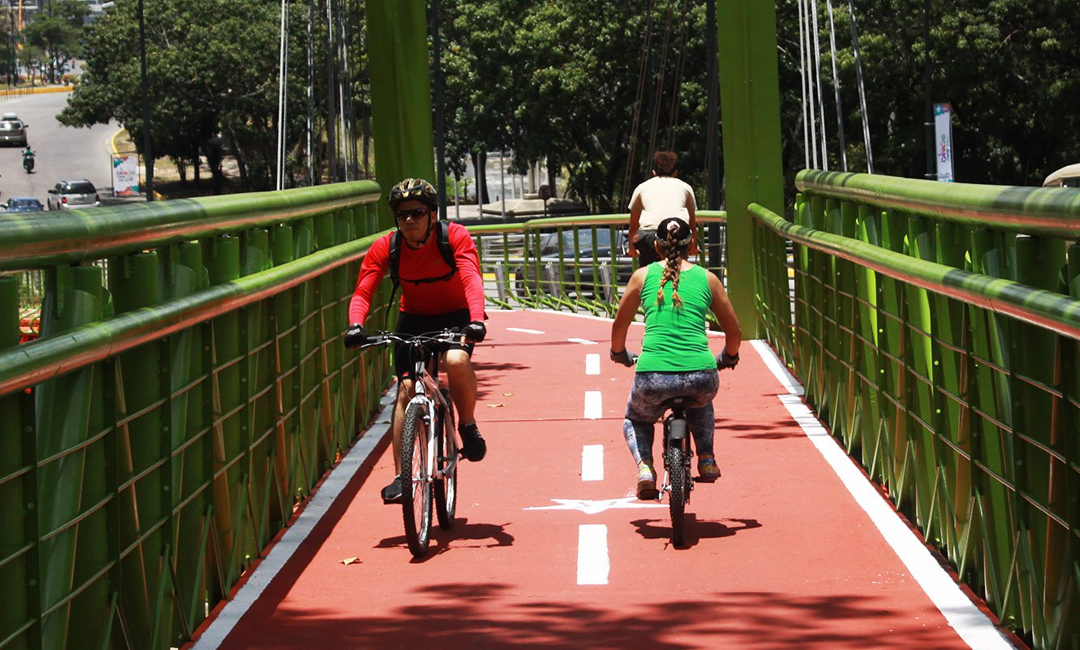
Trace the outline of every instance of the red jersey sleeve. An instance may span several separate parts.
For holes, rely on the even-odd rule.
[[[349,306],[349,323],[363,324],[370,310],[372,297],[388,268],[388,260],[390,237],[393,235],[389,234],[377,239],[370,247],[362,262],[356,287]]]
[[[455,260],[464,290],[466,300],[470,313],[470,320],[483,322],[485,297],[478,253],[473,240],[466,227],[457,223],[451,222],[448,229],[449,241],[454,252]]]

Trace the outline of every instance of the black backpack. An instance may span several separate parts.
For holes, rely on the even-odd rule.
[[[404,281],[414,284],[421,284],[445,281],[452,277],[457,271],[457,267],[453,250],[449,241],[449,222],[442,220],[438,220],[435,233],[437,246],[444,261],[449,266],[449,271],[444,275],[432,278],[415,279],[404,279]],[[402,279],[399,274],[401,238],[401,233],[399,229],[391,235],[389,253],[389,270],[395,292]]]

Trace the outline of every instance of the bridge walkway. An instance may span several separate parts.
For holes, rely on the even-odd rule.
[[[739,648],[743,649],[1008,648],[1013,645],[959,586],[801,403],[797,386],[762,345],[745,342],[739,368],[721,373],[716,445],[724,476],[715,484],[698,484],[688,505],[688,545],[671,547],[668,509],[633,498],[634,468],[621,434],[621,419],[632,371],[607,361],[610,320],[559,313],[523,311],[491,313],[488,338],[474,356],[480,379],[478,418],[490,449],[484,462],[462,466],[457,524],[449,531],[434,530],[430,555],[414,561],[405,544],[399,507],[382,505],[377,493],[393,476],[386,411],[339,465],[230,601],[213,616],[193,646],[198,649],[389,648]],[[642,329],[635,325],[628,345],[639,350]]]

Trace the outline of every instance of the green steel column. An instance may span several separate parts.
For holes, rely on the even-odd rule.
[[[220,554],[217,558],[218,566],[222,569],[226,586],[231,586],[240,573],[241,526],[244,519],[243,487],[245,480],[240,459],[246,452],[240,410],[242,396],[240,367],[235,361],[241,353],[240,329],[240,311],[232,311],[213,318],[211,347],[213,368],[209,369],[213,376],[212,395],[215,417],[218,423],[214,426],[213,445],[213,459],[215,475],[214,490],[216,532]],[[223,236],[210,240],[206,259],[211,286],[221,284],[237,279],[240,273],[239,238]]]
[[[204,603],[207,597],[205,562],[209,541],[206,535],[206,513],[210,503],[208,491],[202,488],[212,481],[212,466],[203,460],[209,457],[209,422],[203,420],[204,402],[209,394],[209,380],[196,381],[205,372],[203,346],[207,344],[204,340],[202,327],[194,327],[169,337],[169,361],[171,392],[173,399],[171,424],[173,500],[185,504],[177,514],[171,546],[175,549],[174,558],[177,580],[177,608],[185,615],[187,627],[174,626],[174,634],[183,633],[186,640],[188,630],[197,627],[205,617]],[[203,249],[199,241],[179,244],[170,256],[167,280],[162,288],[163,299],[179,299],[206,288],[210,284],[203,262]],[[174,638],[173,645],[181,646],[183,639]]]
[[[727,239],[729,292],[745,338],[758,337],[752,276],[756,252],[753,247],[752,218],[748,211],[748,203],[755,202],[778,214],[783,214],[783,182],[781,157],[780,114],[775,3],[749,0],[722,0],[718,5],[719,67],[723,124],[723,145],[727,192]]]
[[[20,414],[20,395],[16,394],[0,398],[0,411],[6,415],[0,419],[0,503],[6,504],[0,510],[0,598],[5,604],[0,610],[0,639],[6,639],[27,622],[27,595],[26,553],[20,550],[26,545],[24,519],[27,511],[25,481],[22,476],[14,476],[24,465],[23,435]],[[18,279],[13,276],[0,277],[0,350],[19,346]],[[13,640],[11,647],[18,650],[31,647],[25,631]],[[17,559],[6,561],[14,555],[23,555]]]
[[[366,0],[368,47],[371,81],[373,130],[376,174],[384,196],[395,183],[406,177],[423,177],[435,183],[430,75],[428,52],[428,26],[425,0]],[[392,226],[393,220],[385,203],[380,201],[380,223],[385,227]]]
[[[161,434],[164,423],[160,410],[152,406],[162,399],[158,375],[161,364],[158,344],[152,343],[118,355],[117,384],[118,415],[122,420],[138,413],[142,414],[118,428],[117,460],[120,482],[131,484],[119,494],[121,548],[135,547],[122,561],[123,588],[121,602],[127,623],[137,638],[151,638],[158,615],[156,597],[158,585],[162,579],[160,549],[171,540],[161,539],[160,521],[171,509],[161,471],[162,463]],[[155,251],[110,259],[109,287],[116,300],[117,313],[124,313],[159,304],[158,255]]]
[[[39,533],[45,539],[39,546],[40,567],[41,609],[49,614],[43,616],[40,625],[43,649],[64,648],[70,643],[73,619],[80,615],[101,616],[101,612],[80,611],[64,606],[77,582],[76,573],[85,565],[86,553],[99,558],[107,552],[107,541],[78,526],[84,503],[86,484],[98,478],[88,475],[103,469],[95,459],[101,455],[101,445],[79,448],[88,440],[98,435],[102,405],[101,373],[97,365],[92,365],[41,383],[36,389],[37,453],[39,463],[37,505]],[[101,269],[94,266],[64,266],[49,270],[48,288],[42,310],[42,332],[44,337],[68,331],[103,318],[106,297],[101,282]]]

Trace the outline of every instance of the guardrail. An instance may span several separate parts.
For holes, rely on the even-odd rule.
[[[770,341],[806,387],[806,399],[873,479],[885,487],[897,505],[1003,621],[1036,648],[1069,648],[1080,643],[1080,314],[1080,248],[1070,242],[1080,234],[1080,191],[949,184],[863,175],[804,171],[797,179],[800,190],[793,223],[759,206],[751,206],[759,255],[756,276],[759,313]]]
[[[294,507],[372,417],[390,374],[385,353],[346,354],[339,339],[360,261],[374,237],[378,185],[362,182],[281,192],[102,208],[77,213],[0,215],[0,269],[10,272],[0,279],[0,512],[0,648],[171,647],[189,639],[210,608],[226,597],[242,573],[292,515]],[[45,287],[40,340],[18,344],[19,276],[25,269],[41,269]]]
[[[588,312],[597,315],[613,316],[616,310],[623,286],[637,267],[637,258],[631,256],[627,239],[629,214],[581,216],[536,219],[516,224],[475,226],[468,228],[476,240],[487,282],[488,301],[503,308],[537,308]],[[723,276],[726,269],[725,246],[725,212],[699,211],[697,215],[699,252],[694,261]]]

